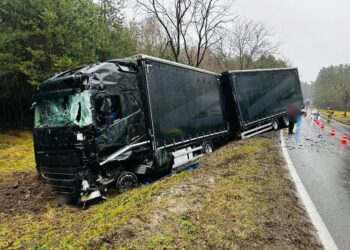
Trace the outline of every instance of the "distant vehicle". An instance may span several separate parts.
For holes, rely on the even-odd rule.
[[[309,107],[311,104],[311,100],[309,99],[305,99],[304,101],[304,105],[305,107]]]
[[[297,69],[254,70],[248,71],[233,71],[220,74],[144,55],[139,55],[132,58],[120,59],[90,65],[62,73],[41,83],[34,97],[35,104],[34,147],[37,171],[50,184],[56,192],[67,195],[74,201],[83,202],[100,197],[110,185],[114,185],[119,191],[138,186],[139,181],[170,173],[173,168],[195,159],[205,153],[213,151],[214,147],[234,138],[238,132],[247,137],[273,129],[286,126],[286,110],[289,105],[303,103]]]

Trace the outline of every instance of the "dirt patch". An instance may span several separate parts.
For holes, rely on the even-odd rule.
[[[0,182],[0,218],[6,216],[23,215],[21,214],[36,213],[34,214],[45,212],[47,209],[47,203],[51,202],[56,200],[55,195],[51,190],[49,186],[45,184],[40,181],[35,173],[18,172],[12,174],[9,179],[12,181]]]
[[[91,240],[89,244],[89,248],[94,249],[100,249],[100,246],[103,245],[108,249],[109,248],[114,248],[116,245],[116,241],[121,241],[126,238],[131,239],[136,236],[135,235],[134,228],[130,226],[129,228],[125,229],[121,232],[115,231],[114,230],[110,232],[104,236],[97,240]]]

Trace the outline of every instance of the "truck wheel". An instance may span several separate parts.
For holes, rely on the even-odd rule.
[[[272,123],[272,129],[274,130],[278,130],[279,126],[279,125],[277,120],[273,120]]]
[[[204,154],[213,152],[214,148],[212,143],[210,142],[204,142],[202,146],[202,153],[204,153]]]
[[[122,172],[118,178],[116,182],[116,186],[118,191],[121,192],[129,190],[138,186],[138,180],[137,176],[133,173],[129,172]]]

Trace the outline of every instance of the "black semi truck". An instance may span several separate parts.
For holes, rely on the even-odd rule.
[[[302,103],[302,98],[297,70],[251,71],[227,72],[220,74],[144,55],[139,55],[132,58],[120,59],[90,65],[64,72],[49,79],[40,84],[34,98],[35,105],[34,146],[37,170],[41,177],[49,183],[57,193],[67,195],[74,200],[84,202],[101,196],[108,186],[112,185],[121,190],[136,187],[140,181],[170,173],[173,168],[195,159],[204,153],[211,152],[215,146],[231,140],[239,131],[243,138],[246,133],[250,135],[265,131],[285,124],[286,109],[289,105]]]

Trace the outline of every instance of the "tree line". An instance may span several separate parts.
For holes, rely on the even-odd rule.
[[[33,114],[30,110],[33,94],[37,85],[41,82],[57,73],[86,64],[116,58],[121,58],[140,53],[147,54],[218,72],[235,69],[278,67],[286,67],[289,62],[278,57],[278,44],[272,42],[270,28],[264,24],[235,15],[232,10],[232,1],[222,0],[136,0],[127,2],[119,0],[3,0],[0,3],[0,128],[8,125],[13,127],[30,126]],[[125,18],[125,4],[133,6],[141,13],[133,18]]]
[[[330,107],[334,109],[344,110],[344,116],[346,116],[346,113],[350,106],[350,65],[345,64],[341,64],[341,65],[325,67],[321,69],[318,75],[316,80],[313,85],[314,91],[314,101],[316,105],[322,108]]]

